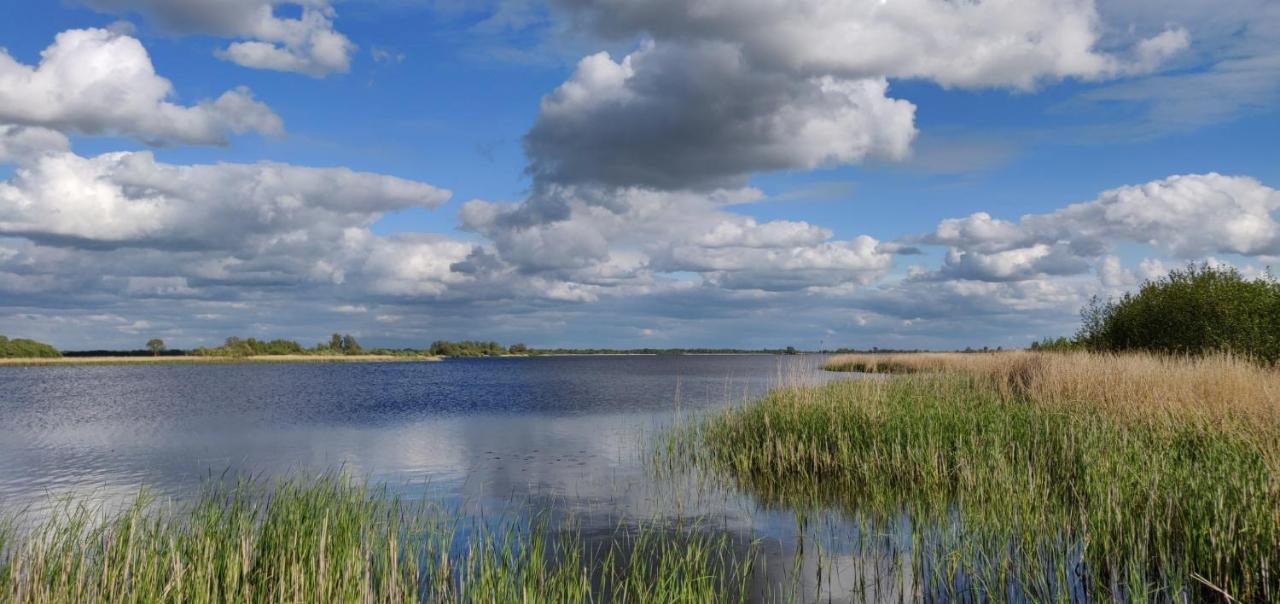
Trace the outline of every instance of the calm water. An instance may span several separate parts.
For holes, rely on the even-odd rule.
[[[645,521],[696,515],[742,544],[757,539],[767,561],[757,588],[763,592],[789,572],[801,576],[801,589],[815,596],[833,581],[830,569],[871,564],[851,553],[841,558],[842,527],[832,528],[821,556],[827,577],[818,581],[812,545],[805,553],[795,515],[784,510],[765,511],[747,497],[692,489],[653,478],[644,465],[651,438],[678,415],[697,413],[756,397],[781,379],[821,381],[835,376],[817,369],[822,359],[766,356],[682,356],[678,357],[578,357],[451,360],[439,363],[0,367],[0,509],[46,509],[55,498],[68,495],[110,503],[128,500],[141,486],[177,501],[193,495],[206,480],[225,473],[271,477],[344,468],[350,473],[388,484],[405,496],[426,496],[486,514],[516,514],[530,502],[573,514],[586,531],[612,529],[621,517]]]

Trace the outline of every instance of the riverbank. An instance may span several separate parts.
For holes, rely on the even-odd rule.
[[[441,356],[365,355],[272,355],[237,357],[203,356],[187,356],[121,357],[72,357],[50,358],[12,358],[0,359],[0,366],[38,366],[83,365],[216,364],[305,363],[374,363],[397,362],[434,362],[444,360]]]
[[[908,530],[907,548],[920,565],[943,564],[961,583],[942,585],[942,590],[977,590],[978,598],[1052,600],[1196,601],[1230,596],[1241,601],[1275,601],[1280,591],[1280,437],[1280,372],[1226,356],[1199,358],[1018,352],[989,354],[859,355],[832,359],[827,366],[835,370],[893,373],[885,379],[843,380],[816,387],[781,388],[758,401],[690,421],[658,444],[657,460],[668,468],[691,471],[754,496],[766,506],[815,512],[833,510],[877,530]]]

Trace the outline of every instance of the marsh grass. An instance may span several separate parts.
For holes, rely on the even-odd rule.
[[[553,524],[541,513],[501,522],[469,517],[428,502],[406,502],[385,492],[333,475],[263,487],[246,481],[233,486],[214,484],[192,505],[165,506],[144,496],[115,514],[68,501],[38,525],[17,531],[12,522],[0,526],[0,600],[11,602],[396,602],[466,603],[473,602],[714,602],[743,600],[753,558],[737,555],[727,540],[694,524],[621,524],[614,535],[585,541],[572,522]]]
[[[911,554],[910,592],[921,598],[1059,601],[1223,599],[1225,593],[1243,601],[1275,601],[1280,595],[1280,431],[1277,420],[1278,377],[1272,370],[1224,356],[1199,359],[1044,353],[861,356],[832,359],[829,366],[837,370],[897,372],[889,379],[843,380],[820,386],[779,388],[761,400],[688,422],[659,441],[657,462],[724,479],[770,506],[799,510],[837,509],[868,533],[893,536],[880,541]]]

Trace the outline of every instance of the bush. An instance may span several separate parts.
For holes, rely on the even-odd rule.
[[[4,336],[0,336],[0,358],[58,358],[62,356],[58,350],[49,345],[28,339],[10,339]]]
[[[1157,280],[1145,282],[1137,293],[1128,293],[1118,300],[1102,301],[1095,297],[1082,312],[1083,324],[1076,338],[1081,345],[1096,351],[1125,351],[1134,350],[1178,354],[1202,354],[1212,352],[1225,352],[1242,355],[1270,363],[1280,360],[1280,283],[1269,276],[1249,281],[1233,268],[1193,264]]]

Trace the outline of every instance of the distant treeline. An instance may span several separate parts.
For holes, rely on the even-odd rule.
[[[804,353],[793,347],[772,349],[701,348],[653,348],[619,349],[591,348],[582,349],[572,348],[537,349],[530,353],[538,355],[671,355],[694,354],[771,354],[776,355],[799,354]]]
[[[222,346],[199,348],[190,352],[194,356],[233,357],[299,355],[354,355],[367,354],[354,337],[349,334],[340,334],[334,333],[328,342],[321,342],[310,348],[305,348],[295,340],[277,339],[268,341],[252,338],[228,337]]]
[[[528,354],[531,350],[523,344],[515,344],[508,347],[492,341],[461,341],[455,342],[439,340],[432,343],[428,351],[432,355],[454,357],[484,357]]]
[[[139,350],[86,350],[62,351],[62,356],[70,358],[119,357],[151,357],[155,356],[164,357],[177,357],[190,355],[189,351],[177,349],[158,351],[141,349]]]
[[[1222,352],[1248,357],[1269,364],[1280,362],[1280,282],[1268,274],[1249,280],[1234,268],[1210,266],[1206,263],[1173,270],[1165,277],[1144,282],[1136,292],[1127,293],[1118,299],[1093,299],[1082,311],[1082,325],[1073,338],[1046,339],[1032,344],[1032,350],[1085,350],[1107,352],[1136,351],[1182,355],[1194,355]]]
[[[57,358],[62,356],[60,352],[52,346],[29,339],[17,338],[13,339],[0,335],[0,358]]]

